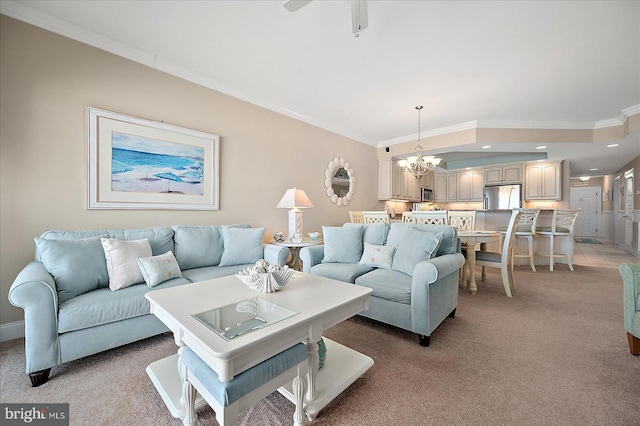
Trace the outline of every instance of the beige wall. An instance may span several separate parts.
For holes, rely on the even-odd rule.
[[[276,231],[287,231],[287,210],[274,208],[287,188],[296,186],[305,190],[316,207],[304,211],[304,231],[321,230],[321,225],[339,225],[348,220],[348,209],[363,210],[382,206],[377,200],[378,164],[374,148],[169,75],[1,15],[0,20],[0,254],[0,325],[23,320],[22,310],[8,304],[8,290],[19,271],[33,258],[34,239],[47,229],[116,229],[183,224],[213,224],[248,223],[254,226],[265,226],[268,240]],[[87,143],[85,133],[85,110],[87,105],[220,135],[220,211],[87,210]],[[353,202],[347,207],[334,206],[325,194],[324,173],[327,163],[337,156],[348,160],[355,172],[358,184]]]

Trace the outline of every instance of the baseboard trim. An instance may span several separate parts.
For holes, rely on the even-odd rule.
[[[20,321],[16,322],[0,325],[0,342],[3,342],[20,338],[24,338],[25,333],[24,330],[24,321]]]

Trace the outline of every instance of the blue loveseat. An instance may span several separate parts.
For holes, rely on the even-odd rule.
[[[386,224],[382,223],[362,224],[347,223],[341,228],[323,227],[324,245],[305,247],[300,252],[304,272],[371,288],[370,307],[359,315],[417,333],[421,346],[428,346],[432,332],[448,317],[454,317],[458,299],[458,284],[459,270],[464,263],[456,228],[446,225],[422,225],[399,223]]]
[[[247,225],[215,226],[181,226],[126,230],[48,231],[36,240],[35,260],[29,263],[19,274],[9,290],[9,300],[14,305],[23,308],[25,313],[25,336],[26,370],[34,387],[47,382],[51,367],[168,331],[167,327],[152,314],[145,296],[147,291],[177,286],[233,274],[251,265],[260,258],[283,266],[289,254],[288,248],[262,244],[264,228],[251,228]],[[145,275],[145,281],[113,291],[104,250],[103,238],[131,242],[148,240],[152,257],[144,259],[157,259],[171,251],[171,268],[159,271],[178,271],[165,277],[166,281],[157,280],[146,282],[151,273]]]

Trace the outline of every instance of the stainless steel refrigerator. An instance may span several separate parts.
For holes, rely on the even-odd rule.
[[[514,208],[522,208],[522,184],[514,184],[512,185],[501,185],[485,186],[483,191],[484,209],[489,210],[510,210]]]

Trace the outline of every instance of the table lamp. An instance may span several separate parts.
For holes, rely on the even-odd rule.
[[[276,208],[290,208],[289,213],[288,238],[291,240],[302,237],[302,213],[301,208],[312,208],[313,206],[303,189],[297,189],[295,187],[287,190],[278,204]]]

